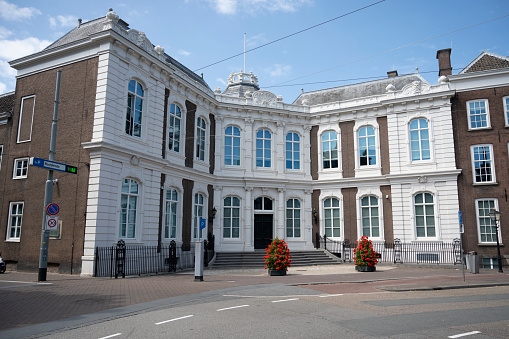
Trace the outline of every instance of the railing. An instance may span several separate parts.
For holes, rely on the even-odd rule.
[[[175,241],[166,246],[161,246],[159,252],[157,246],[126,246],[123,240],[119,240],[116,246],[104,247],[96,247],[95,251],[94,266],[94,277],[123,277],[133,275],[168,272],[194,267],[194,255],[189,251],[185,251],[177,247]],[[214,236],[204,243],[204,265],[207,266],[208,262],[214,257]]]
[[[454,239],[452,243],[436,242],[426,242],[402,243],[398,238],[393,243],[373,241],[373,248],[379,255],[378,262],[422,264],[420,263],[445,264],[461,264],[460,239]],[[344,261],[353,262],[353,250],[357,244],[351,242],[347,239],[344,241],[338,241],[322,236],[316,233],[316,247],[327,251],[335,255]]]

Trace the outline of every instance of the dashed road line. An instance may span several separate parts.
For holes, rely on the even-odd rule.
[[[471,331],[473,332],[468,332],[455,335],[449,336],[447,337],[453,339],[462,337],[476,334],[480,334],[482,332],[478,331]]]
[[[217,311],[221,311],[234,309],[238,308],[247,307],[250,305],[238,305],[240,306],[235,306],[221,309],[215,310]]]
[[[342,296],[345,294],[328,294],[326,295],[319,295],[320,298],[334,297],[338,296]]]
[[[192,315],[189,315],[181,317],[168,320],[162,321],[154,324],[157,325],[158,325],[166,323],[175,321],[184,319],[189,318],[194,316]]]
[[[281,302],[292,301],[299,300],[299,298],[292,298],[292,299],[276,300],[270,302],[274,303],[278,303]]]
[[[120,335],[123,333],[118,333],[104,337],[98,338],[101,339],[106,339],[115,337]]]

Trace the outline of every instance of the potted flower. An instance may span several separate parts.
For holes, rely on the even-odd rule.
[[[367,238],[369,237],[362,236],[353,252],[354,254],[355,270],[362,272],[372,272],[376,270],[375,266],[378,262],[377,258],[379,254],[373,250],[372,241]]]
[[[291,259],[290,261],[291,256],[286,241],[276,238],[272,242],[266,249],[266,255],[264,256],[265,264],[264,268],[269,270],[268,272],[270,276],[277,275],[286,275],[287,270],[290,265]]]

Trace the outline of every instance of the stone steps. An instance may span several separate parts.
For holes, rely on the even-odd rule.
[[[217,253],[213,268],[263,268],[265,263],[263,258],[265,254],[265,250],[257,250],[253,252],[239,252]],[[312,251],[297,251],[291,252],[291,267],[300,266],[305,266],[328,265],[338,264],[342,261],[332,258],[323,251],[321,250],[316,250]]]

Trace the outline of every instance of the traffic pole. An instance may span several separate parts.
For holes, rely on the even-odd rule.
[[[49,236],[49,230],[46,230],[46,218],[48,215],[45,207],[52,202],[53,188],[53,170],[49,169],[45,186],[45,190],[43,214],[42,226],[41,241],[39,263],[38,281],[46,281],[47,271],[47,264]],[[57,128],[57,115],[58,111],[59,95],[61,72],[59,69],[57,73],[55,97],[53,117],[51,129],[49,159],[50,161],[54,161],[55,156],[55,152]]]

